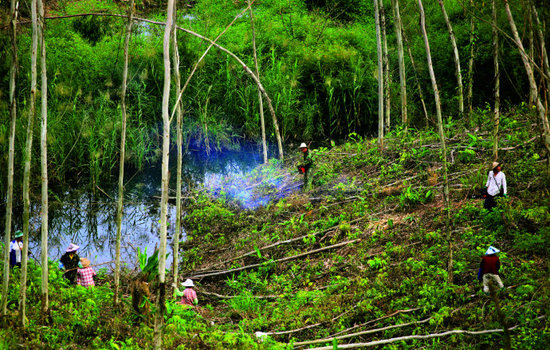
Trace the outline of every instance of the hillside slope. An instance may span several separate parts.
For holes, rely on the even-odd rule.
[[[449,139],[450,160],[449,177],[451,191],[450,208],[445,208],[441,193],[442,181],[437,134],[412,130],[393,132],[387,137],[385,150],[380,151],[374,142],[354,137],[341,147],[315,149],[314,189],[310,192],[297,191],[301,180],[294,170],[297,160],[263,166],[242,179],[228,179],[222,188],[198,191],[185,219],[188,238],[181,251],[183,276],[195,279],[203,308],[201,316],[223,332],[268,333],[266,347],[276,347],[292,342],[296,348],[353,344],[359,347],[366,343],[404,336],[433,334],[433,338],[403,340],[392,343],[399,348],[494,348],[505,345],[506,337],[502,331],[503,323],[514,328],[511,332],[512,348],[536,349],[545,347],[550,341],[546,317],[549,303],[548,256],[550,245],[548,175],[546,162],[540,159],[538,143],[529,132],[529,121],[508,120],[504,122],[500,157],[508,182],[509,194],[492,213],[483,209],[483,200],[471,198],[485,183],[491,160],[492,141],[489,131],[464,132]],[[476,277],[481,257],[491,244],[500,249],[502,279],[506,287],[492,298],[482,292]],[[274,199],[254,209],[244,209],[267,195]],[[491,330],[480,334],[440,334],[451,330],[473,332]],[[451,124],[446,132],[456,132],[461,127]],[[315,339],[326,339],[315,344],[306,342]]]

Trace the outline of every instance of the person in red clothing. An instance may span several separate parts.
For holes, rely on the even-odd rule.
[[[485,293],[489,293],[490,289],[489,285],[491,281],[500,288],[505,288],[499,276],[500,262],[499,258],[496,254],[500,252],[496,247],[490,246],[483,257],[480,266],[480,276],[483,282],[483,290]]]
[[[95,286],[94,278],[96,274],[94,270],[90,265],[90,260],[86,258],[82,258],[80,259],[82,267],[82,268],[79,267],[77,271],[77,282],[76,280],[77,285],[80,285],[87,288],[91,286]]]
[[[175,292],[177,296],[182,296],[182,299],[178,302],[176,303],[183,305],[195,306],[198,304],[198,300],[196,292],[191,288],[194,287],[194,283],[191,279],[187,279],[185,282],[181,283],[181,286],[185,287],[184,291],[182,292],[176,289]]]

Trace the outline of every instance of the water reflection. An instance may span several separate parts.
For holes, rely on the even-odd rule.
[[[108,263],[114,260],[116,232],[116,209],[117,183],[102,188],[96,187],[93,191],[88,188],[71,189],[50,199],[49,218],[49,255],[51,259],[59,259],[71,241],[80,246],[79,255],[90,259],[93,265],[104,264],[100,267],[115,267]],[[122,227],[121,260],[131,268],[137,267],[136,254],[138,246],[142,251],[146,248],[150,256],[159,242],[161,163],[157,162],[136,173],[126,172],[124,207]],[[183,165],[183,183],[184,191],[190,187],[203,183],[215,187],[217,182],[230,175],[243,175],[250,171],[261,162],[260,152],[257,146],[249,146],[237,151],[225,151],[221,153],[207,153],[191,150],[185,155]],[[31,233],[29,246],[32,258],[39,260],[40,252],[40,230],[39,203],[33,203],[32,208]],[[171,254],[172,239],[175,230],[176,214],[174,201],[170,201],[168,208],[168,249]],[[170,177],[171,196],[175,196],[176,176],[175,154],[171,154]],[[15,229],[21,227],[21,222],[14,222]],[[167,262],[167,267],[171,266],[171,257]],[[19,221],[22,215],[14,215]],[[185,240],[185,231],[181,239]]]

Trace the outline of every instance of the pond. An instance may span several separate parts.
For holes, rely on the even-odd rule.
[[[96,187],[93,192],[88,185],[68,190],[64,193],[50,196],[49,221],[49,258],[57,261],[71,242],[80,246],[79,257],[88,257],[97,268],[114,266],[116,231],[116,199],[118,191],[116,175],[112,184],[105,188]],[[125,172],[124,208],[122,225],[121,262],[131,268],[136,267],[137,249],[145,250],[150,256],[159,243],[161,161],[148,165],[143,170],[133,173]],[[234,175],[244,175],[262,162],[261,149],[256,145],[245,145],[238,151],[227,151],[207,154],[196,150],[190,150],[185,154],[182,167],[183,191],[200,183],[213,188],[223,177]],[[39,203],[34,203],[31,211],[35,214],[31,221],[29,244],[31,259],[40,260],[40,228]],[[170,200],[168,208],[168,248],[170,255],[167,261],[167,268],[172,264],[171,254],[176,218],[175,200]],[[170,196],[175,198],[176,178],[176,153],[170,154]],[[15,212],[15,229],[21,228],[20,218]],[[183,230],[181,241],[185,240],[185,234]]]

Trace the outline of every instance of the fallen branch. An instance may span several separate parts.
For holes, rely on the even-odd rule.
[[[323,231],[320,231],[290,239],[289,240],[279,241],[269,245],[263,247],[258,249],[261,252],[271,248],[278,247],[276,246],[292,243],[296,241],[302,240],[309,237],[327,233],[339,227],[339,225],[335,225]],[[222,262],[217,263],[208,268],[210,269],[212,267],[221,265],[232,262],[239,259],[252,255],[257,254],[257,250],[253,250],[241,255]],[[360,217],[349,222],[349,224],[354,224],[366,218],[364,217]],[[207,269],[202,271],[208,271]]]
[[[420,321],[418,321],[402,324],[393,325],[381,328],[373,329],[369,330],[336,337],[319,339],[310,341],[297,342],[292,345],[297,346],[321,343],[332,342],[336,340],[344,339],[358,336],[368,334],[379,332],[391,329],[404,327],[412,325],[425,323],[429,321],[431,317]]]
[[[304,253],[293,256],[283,258],[272,261],[266,263],[278,263],[292,260],[309,255],[336,248],[342,246],[361,241],[361,238],[352,240],[329,246],[314,250]],[[201,279],[207,277],[223,275],[227,274],[241,271],[262,266],[265,264],[263,263],[259,263],[228,270],[223,271],[219,272],[200,275],[194,275],[187,277],[193,279]]]
[[[427,339],[457,334],[467,334],[472,335],[487,334],[503,332],[503,329],[492,329],[490,330],[477,331],[455,330],[449,331],[441,333],[430,334],[426,335],[414,335],[398,337],[386,339],[365,343],[358,343],[350,344],[338,345],[338,349],[351,349],[358,348],[369,347],[392,343],[399,342],[407,340],[416,339]],[[332,345],[330,346],[314,348],[308,350],[333,350],[334,348]]]
[[[208,292],[201,290],[197,290],[202,294],[212,296],[214,296],[221,299],[231,299],[239,296],[241,295],[236,296],[232,296],[222,295],[212,292]],[[281,297],[276,295],[271,295],[261,296],[250,295],[250,297],[257,299],[275,299]]]
[[[338,319],[350,312],[358,306],[356,304],[353,308],[333,318],[329,321],[325,321],[310,325],[300,328],[292,330],[287,331],[275,332],[270,332],[267,334],[272,335],[282,335],[294,333],[304,330],[316,327],[324,324],[328,322],[333,322]]]
[[[374,320],[371,320],[362,324],[354,326],[339,332],[332,335],[333,337],[347,332],[353,329],[354,329],[365,326],[372,323],[394,316],[401,313],[406,313],[416,311],[420,309],[421,308],[413,308],[415,309],[399,310],[398,310],[388,315],[379,318]]]

